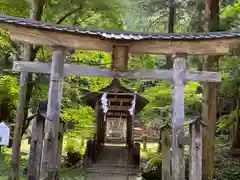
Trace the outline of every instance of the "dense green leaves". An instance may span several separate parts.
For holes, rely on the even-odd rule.
[[[0,29],[0,55],[7,53],[9,53],[11,50],[11,45],[12,45],[10,40],[9,35],[7,32]]]
[[[21,0],[21,2],[14,0],[1,0],[0,3],[0,13],[2,14],[6,14],[14,16],[27,17],[28,17],[29,14],[30,2],[29,0]]]
[[[152,108],[156,107],[160,107],[171,106],[172,102],[172,87],[170,82],[162,81],[161,81],[158,86],[148,88],[144,91],[143,95],[149,100],[150,100],[150,104],[148,104],[144,111],[143,116],[144,119],[151,119],[152,116],[157,116],[153,114]],[[201,103],[201,94],[196,94],[196,89],[199,85],[199,83],[195,82],[190,82],[185,85],[185,96],[186,118],[190,118],[190,117],[198,115],[199,107]]]
[[[46,6],[45,10],[44,19],[50,22],[59,23],[79,25],[82,27],[100,28],[109,29],[121,29],[123,26],[122,22],[123,4],[116,0],[105,0],[101,1],[95,0],[91,1],[83,0],[84,1],[74,0],[68,1],[62,0],[57,1],[50,1]]]
[[[13,77],[8,75],[4,75],[0,77],[0,120],[5,121],[9,123],[12,123],[15,117],[15,113],[18,95],[18,87],[16,83],[16,78]]]
[[[89,138],[93,136],[93,127],[94,119],[95,117],[94,112],[90,107],[84,106],[78,106],[78,108],[74,109],[73,108],[65,109],[64,110],[62,117],[66,122],[74,122],[75,126],[74,129],[69,129],[66,134],[65,137],[65,145],[66,151],[81,151],[81,153],[84,153],[84,147],[81,146],[81,141],[85,141],[85,138]]]

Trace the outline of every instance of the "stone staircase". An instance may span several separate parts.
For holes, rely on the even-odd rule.
[[[127,180],[127,174],[129,178],[129,180],[134,180],[134,175],[135,177],[138,173],[138,169],[137,169],[129,164],[127,169],[128,149],[124,146],[104,146],[99,155],[94,165],[93,163],[91,167],[87,169],[87,173],[88,171],[90,176],[89,180],[121,180]]]
[[[105,164],[93,164],[92,167],[87,169],[88,172],[93,173],[103,173],[110,174],[123,175],[123,173],[126,177],[127,174],[132,175],[134,176],[138,174],[138,170],[137,170],[133,167],[129,167],[127,171],[127,169],[126,166],[117,166]],[[128,170],[128,174],[127,172]]]

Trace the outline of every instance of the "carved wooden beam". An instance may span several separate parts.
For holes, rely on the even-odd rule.
[[[112,57],[112,61],[111,70],[114,71],[120,72],[125,71],[129,70],[128,69],[129,50],[128,46],[124,45],[114,45],[113,48]]]

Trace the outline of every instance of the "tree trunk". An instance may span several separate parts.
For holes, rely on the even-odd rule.
[[[235,127],[233,133],[233,141],[232,148],[233,150],[240,149],[240,116],[239,112],[240,104],[239,97],[240,99],[240,92],[239,87],[237,87],[236,98],[236,121],[234,125]]]
[[[203,115],[202,113],[203,120],[207,127],[204,132],[203,137],[203,179],[206,180],[213,180],[214,164],[215,141],[216,124],[217,112],[217,94],[218,84],[214,83],[204,83],[203,102],[203,111],[202,109]],[[219,0],[205,0],[205,10],[204,15],[206,24],[205,28],[205,32],[218,31],[219,27]],[[203,66],[203,70],[210,71],[218,71],[218,56],[207,56],[205,59],[204,65]]]
[[[169,9],[168,24],[168,33],[174,33],[175,15],[175,6],[174,2],[175,4],[174,0],[168,0]],[[167,61],[166,68],[168,69],[172,69],[173,67],[173,62],[171,58],[171,55],[167,55],[166,58],[166,63]]]
[[[33,79],[33,75],[34,74],[30,73],[28,75],[27,89],[26,94],[26,103],[24,111],[24,121],[23,130],[21,135],[23,135],[25,131],[28,127],[29,126],[29,122],[26,122],[26,119],[28,115],[28,105],[30,101],[32,94],[32,90],[34,86]],[[31,7],[29,19],[32,20],[40,21],[42,17],[43,9],[45,1],[46,0],[32,0],[32,7]],[[31,49],[29,53],[29,61],[34,61],[36,57],[36,55],[39,49],[39,47],[35,47],[35,48],[31,45],[30,47]]]
[[[12,179],[14,180],[18,180],[20,172],[19,173],[20,159],[21,136],[24,132],[24,127],[27,114],[28,107],[27,105],[30,99],[31,95],[31,93],[29,93],[29,87],[27,86],[27,82],[31,81],[31,78],[27,78],[32,76],[30,75],[29,77],[28,73],[23,72],[22,74],[21,72],[21,85],[19,93],[19,99],[17,111],[16,123],[14,129],[14,134],[12,150]],[[43,6],[44,2],[44,0],[33,0],[32,2],[32,6],[29,19],[34,20],[40,20],[42,13]],[[31,45],[26,45],[24,49],[24,55],[25,61],[29,61],[32,59],[33,53],[33,46]]]

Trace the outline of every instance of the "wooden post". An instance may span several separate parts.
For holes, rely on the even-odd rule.
[[[196,120],[192,125],[191,123],[189,129],[190,133],[190,137],[191,141],[190,146],[190,160],[189,179],[192,180],[202,180],[202,151],[203,147],[202,138],[202,125],[199,120]]]
[[[61,47],[56,47],[53,49],[52,56],[52,62],[50,79],[50,83],[48,97],[48,102],[46,119],[45,126],[45,134],[43,147],[42,160],[41,179],[46,180],[55,180],[56,174],[57,176],[58,166],[58,162],[56,154],[57,154],[58,150],[58,138],[60,118],[60,113],[62,93],[63,75],[63,69],[65,54],[65,49]]]
[[[61,160],[62,150],[63,144],[63,140],[65,129],[66,124],[64,123],[66,122],[62,121],[61,120],[59,130],[58,143],[57,158],[57,168],[59,169],[61,166]],[[55,179],[60,179],[60,176],[58,171],[57,173],[57,178]]]
[[[103,111],[101,110],[99,110],[97,118],[97,128],[96,126],[97,134],[97,144],[101,144],[102,142],[103,127],[104,115]]]
[[[38,121],[37,119],[37,127],[38,141],[36,154],[37,154],[36,162],[37,164],[37,171],[36,176],[38,180],[40,177],[41,166],[42,154],[43,145],[44,135],[45,124],[45,120],[42,116]]]
[[[129,148],[130,146],[131,148],[132,142],[132,123],[134,116],[131,116],[130,113],[127,119],[127,142],[126,142]]]
[[[185,70],[185,66],[186,54],[182,53],[179,53],[175,55],[173,65],[173,93],[172,98],[173,103],[172,124],[172,169],[174,170],[172,176],[173,176],[173,180],[181,180],[185,179],[185,166],[184,149],[184,145],[183,141],[184,137],[184,126],[183,128],[184,120],[184,86]]]
[[[32,132],[30,140],[30,148],[28,162],[28,180],[36,180],[36,159],[37,153],[36,155],[37,145],[37,121],[38,120],[34,119],[32,121]]]
[[[103,111],[99,110],[96,118],[96,140],[99,145],[100,143],[100,121],[102,117],[102,112]]]
[[[129,51],[129,47],[124,45],[114,45],[113,47],[112,56],[112,60],[111,69],[114,71],[120,72],[123,71],[127,71],[128,67]]]
[[[15,125],[14,130],[13,140],[12,151],[12,180],[18,180],[19,178],[19,169],[20,163],[19,165],[20,159],[20,152],[21,140],[22,128],[24,124],[24,112],[26,100],[27,83],[28,73],[24,72],[21,72],[20,77],[20,87],[19,92],[17,109]],[[26,54],[29,52],[30,48],[25,52]]]
[[[162,180],[170,180],[171,176],[170,170],[171,168],[171,155],[170,151],[171,145],[171,139],[169,130],[166,125],[166,127],[163,127],[161,134],[162,132]]]
[[[100,109],[99,102],[96,102],[95,107],[95,113],[96,117],[95,121],[94,136],[94,140],[97,140],[98,128],[98,123],[99,119],[98,121],[99,117],[99,111]]]
[[[28,180],[38,180],[40,176],[41,159],[43,142],[44,132],[44,127],[45,119],[39,115],[37,115],[36,119],[33,125],[32,135],[31,139],[30,152],[28,166]]]
[[[100,144],[103,144],[104,142],[104,117],[105,115],[103,111],[102,110],[102,115],[100,119],[100,130],[99,128],[100,136]]]
[[[28,169],[27,167],[28,173],[28,180],[38,180],[40,177],[40,175],[41,160],[43,141],[44,135],[45,117],[41,116],[39,113],[35,115],[36,119],[32,119],[33,123],[32,128],[32,134],[30,138],[29,137],[30,143],[30,148],[28,162]]]
[[[144,132],[144,134],[142,138],[143,147],[143,151],[147,151],[147,148],[148,136],[146,132]]]

